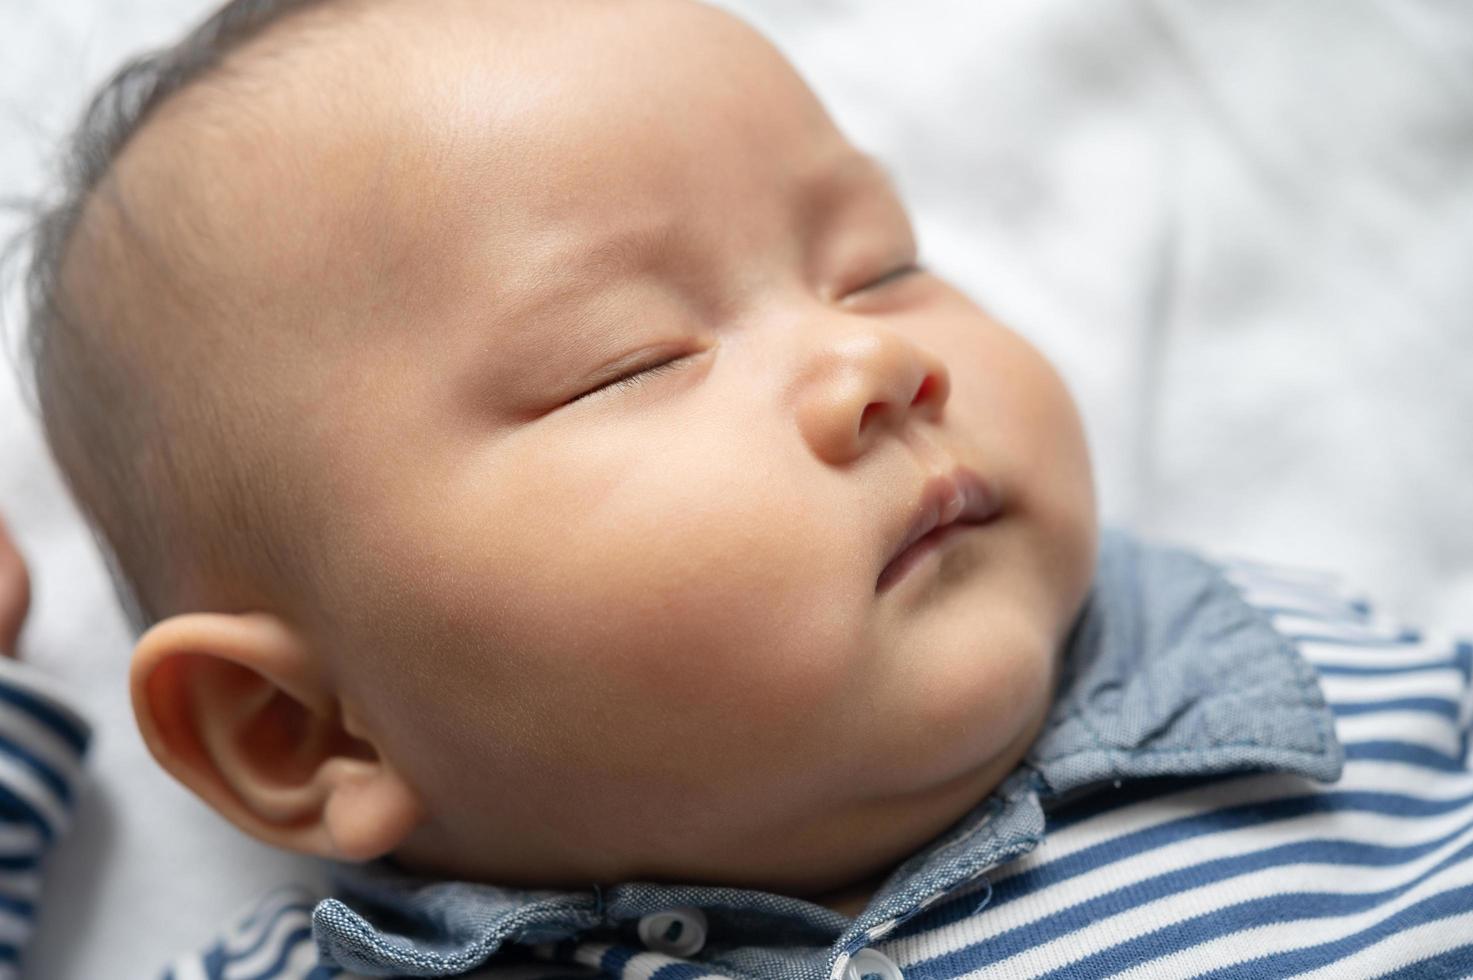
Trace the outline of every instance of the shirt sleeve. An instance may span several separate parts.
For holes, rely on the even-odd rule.
[[[56,680],[28,663],[0,655],[0,980],[21,976],[22,955],[31,936],[40,899],[43,859],[70,828],[93,727]]]

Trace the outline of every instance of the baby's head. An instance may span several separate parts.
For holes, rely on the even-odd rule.
[[[33,291],[37,386],[49,441],[144,629],[130,671],[134,707],[147,745],[172,774],[244,831],[272,845],[352,862],[388,855],[409,870],[506,884],[569,886],[634,879],[714,882],[816,897],[889,869],[973,807],[1014,768],[1040,728],[1057,676],[1055,661],[1091,583],[1097,545],[1094,491],[1082,424],[1060,377],[1034,348],[917,262],[917,244],[904,206],[882,170],[847,141],[781,54],[739,19],[693,0],[381,0],[231,4],[244,25],[218,64],[183,68],[106,170],[66,238],[53,229],[54,288]],[[886,568],[959,466],[979,473],[997,508],[989,523],[952,532],[898,580]]]

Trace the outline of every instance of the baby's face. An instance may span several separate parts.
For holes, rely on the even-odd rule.
[[[278,188],[252,218],[271,238],[259,261],[283,355],[262,382],[291,426],[280,450],[335,507],[327,538],[335,599],[309,627],[351,717],[416,788],[430,817],[399,852],[405,863],[507,883],[552,884],[639,878],[705,880],[813,894],[886,868],[944,829],[1009,773],[1036,733],[1053,690],[1056,654],[1088,589],[1096,551],[1095,502],[1083,427],[1061,379],[1034,348],[916,261],[915,233],[893,185],[841,135],[795,72],[758,34],[722,12],[676,0],[584,3],[382,3],[372,22],[345,28],[344,51],[282,116],[282,147],[233,161],[240,187]],[[877,582],[915,516],[927,478],[963,465],[984,476],[1002,500],[995,520],[957,533],[887,589]]]

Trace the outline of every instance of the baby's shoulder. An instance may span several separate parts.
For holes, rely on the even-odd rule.
[[[1219,557],[1213,559],[1250,605],[1267,617],[1273,626],[1315,670],[1321,692],[1334,714],[1336,733],[1354,770],[1367,763],[1396,764],[1428,780],[1442,776],[1466,778],[1473,766],[1469,735],[1473,727],[1473,636],[1443,628],[1412,623],[1385,608],[1369,590],[1347,575],[1326,569]]]

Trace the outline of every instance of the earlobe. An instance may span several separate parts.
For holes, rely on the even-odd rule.
[[[424,820],[425,815],[419,797],[389,764],[380,759],[375,766],[342,759],[331,762],[334,790],[328,798],[323,821],[332,852],[329,856],[339,860],[354,862],[369,861],[387,854],[399,847]]]
[[[268,844],[338,860],[367,861],[394,850],[425,818],[419,796],[375,745],[371,732],[349,732],[337,695],[320,662],[297,632],[271,613],[184,613],[157,624],[138,640],[130,670],[130,693],[139,730],[153,755],[168,772],[238,827]]]

